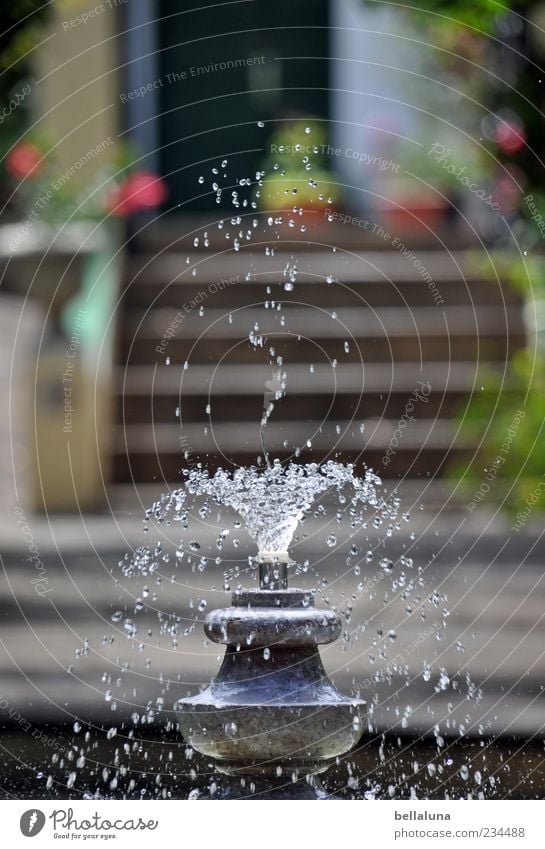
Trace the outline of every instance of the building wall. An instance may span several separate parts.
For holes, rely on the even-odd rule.
[[[122,0],[98,0],[96,7],[87,0],[63,0],[53,5],[53,19],[49,28],[53,37],[36,53],[36,69],[37,81],[35,103],[40,130],[56,143],[55,155],[62,173],[108,138],[117,136],[120,126],[120,104],[118,86],[121,59],[120,38],[117,34],[122,7]],[[87,162],[83,173],[87,180],[100,168],[106,152]]]

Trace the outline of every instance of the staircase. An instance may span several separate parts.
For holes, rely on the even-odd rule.
[[[203,236],[199,226],[188,236],[150,243],[149,252],[130,259],[121,309],[119,360],[115,378],[117,420],[114,451],[114,479],[117,484],[179,481],[181,467],[198,461],[225,467],[262,461],[259,427],[263,408],[286,372],[286,396],[276,405],[265,434],[270,457],[286,458],[296,452],[302,461],[336,458],[372,467],[385,478],[426,478],[442,474],[452,457],[470,456],[475,447],[457,427],[456,414],[473,392],[480,392],[483,373],[502,372],[514,351],[525,343],[522,305],[513,291],[476,273],[475,253],[389,246],[378,240],[349,244],[343,232],[328,227],[313,233],[312,243],[302,244],[285,231],[279,234],[273,257],[264,255],[267,243],[248,242],[237,252],[227,251],[223,233],[212,234],[208,248],[193,248],[193,235]],[[297,263],[297,280],[292,291],[284,289],[286,265]],[[274,369],[269,363],[270,346],[285,364]],[[250,343],[249,333],[264,341],[262,345]]]

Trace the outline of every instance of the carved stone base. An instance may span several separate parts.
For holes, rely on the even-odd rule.
[[[181,731],[185,739],[198,751],[215,759],[222,771],[240,775],[266,776],[314,774],[324,770],[336,757],[349,751],[361,736],[364,727],[366,703],[340,694],[326,675],[317,646],[335,640],[341,629],[340,620],[331,610],[315,610],[313,595],[297,590],[235,592],[231,609],[211,611],[205,623],[205,631],[212,641],[227,644],[226,652],[218,676],[206,690],[191,698],[180,700],[175,706]]]

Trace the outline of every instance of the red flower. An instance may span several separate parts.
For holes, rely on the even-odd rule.
[[[38,148],[35,145],[28,142],[20,142],[8,153],[6,160],[6,168],[15,178],[24,178],[29,176],[35,172],[40,166],[42,155]]]
[[[526,139],[526,135],[523,125],[516,121],[500,120],[496,126],[494,134],[494,139],[502,152],[508,154],[515,154],[524,144]]]
[[[130,175],[121,183],[113,189],[107,201],[107,207],[115,216],[126,216],[143,210],[157,207],[165,200],[167,193],[164,181],[152,172],[140,171]]]

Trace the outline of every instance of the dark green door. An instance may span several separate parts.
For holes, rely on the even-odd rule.
[[[170,185],[170,204],[181,203],[180,212],[216,208],[214,192],[210,193],[210,170],[225,158],[229,159],[229,178],[253,176],[263,155],[268,136],[282,119],[293,117],[326,117],[328,109],[327,85],[328,81],[328,0],[254,0],[250,2],[207,4],[194,0],[161,0],[160,5],[160,118],[161,168]],[[199,185],[198,176],[206,175],[205,185]],[[265,129],[258,127],[258,121],[265,121]]]

